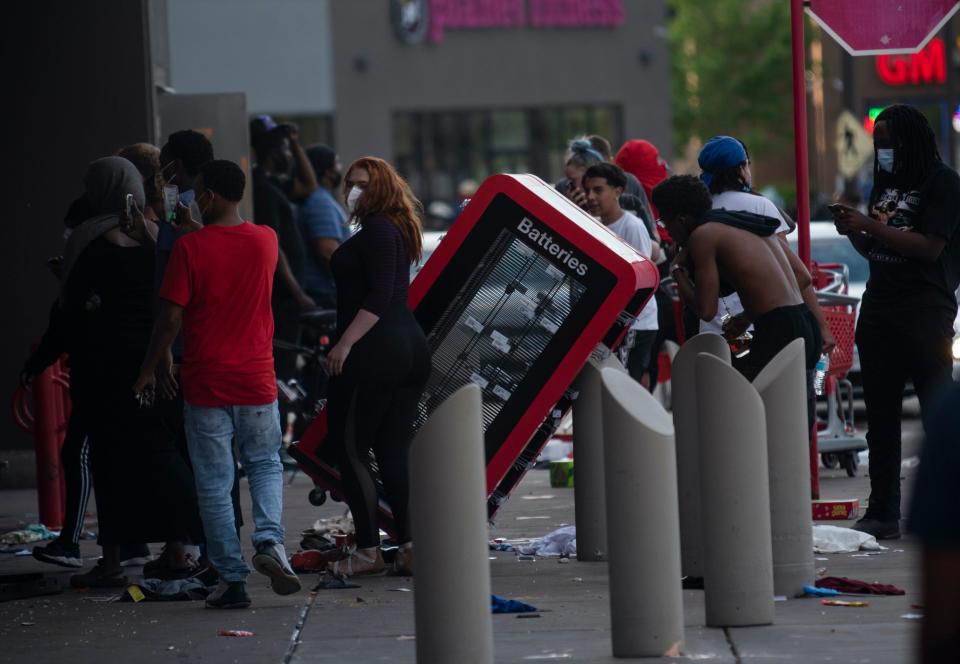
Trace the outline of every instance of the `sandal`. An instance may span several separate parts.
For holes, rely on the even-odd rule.
[[[332,562],[327,567],[327,571],[337,577],[367,576],[380,574],[384,572],[385,566],[379,547],[373,547],[364,549],[351,548],[344,559]]]
[[[97,562],[95,567],[88,572],[71,576],[70,581],[71,586],[75,588],[120,588],[124,587],[129,583],[127,578],[120,569],[110,570],[104,567],[102,559]]]
[[[407,542],[399,546],[397,550],[393,565],[392,575],[397,576],[413,577],[413,555],[412,542]]]

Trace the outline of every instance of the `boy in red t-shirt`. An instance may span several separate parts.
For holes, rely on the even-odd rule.
[[[249,479],[255,527],[252,539],[257,552],[251,559],[256,570],[270,577],[273,590],[281,595],[300,591],[300,582],[286,560],[281,522],[282,500],[282,466],[278,455],[281,437],[272,347],[274,325],[271,308],[271,287],[278,259],[278,239],[273,230],[244,221],[237,210],[245,187],[245,175],[238,165],[226,160],[213,160],[203,167],[196,183],[196,199],[205,227],[175,241],[160,292],[161,308],[135,392],[151,389],[158,380],[162,397],[175,391],[170,347],[182,325],[185,345],[181,374],[184,397],[187,441],[196,479],[199,505],[207,542],[209,558],[221,576],[221,585],[205,602],[212,608],[245,608],[251,603],[244,586],[249,570],[242,557],[230,494],[234,479],[232,440],[237,439],[241,462]]]

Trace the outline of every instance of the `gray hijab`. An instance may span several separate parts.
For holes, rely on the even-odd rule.
[[[84,177],[85,192],[84,197],[94,215],[76,227],[67,240],[64,255],[62,278],[62,286],[66,285],[70,273],[80,256],[90,243],[112,229],[119,226],[120,216],[123,209],[125,196],[130,193],[138,207],[144,209],[145,198],[141,175],[134,165],[126,159],[114,155],[95,160],[89,166]]]

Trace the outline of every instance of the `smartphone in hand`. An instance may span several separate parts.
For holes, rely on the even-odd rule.
[[[166,221],[172,224],[176,223],[177,206],[179,199],[179,188],[175,185],[165,185],[163,188],[163,200],[165,217]]]

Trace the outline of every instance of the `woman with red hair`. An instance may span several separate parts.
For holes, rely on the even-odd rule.
[[[403,179],[382,159],[364,156],[348,168],[343,188],[349,215],[360,229],[334,252],[330,262],[337,293],[338,341],[328,355],[329,390],[328,409],[329,441],[338,458],[342,488],[354,520],[357,545],[344,560],[330,564],[335,575],[375,574],[385,568],[379,545],[377,474],[382,482],[395,522],[398,542],[397,571],[411,573],[412,561],[408,515],[408,452],[419,402],[432,366],[425,336],[407,305],[410,264],[420,259],[422,246],[421,205]],[[371,467],[370,451],[375,455],[378,473]]]

